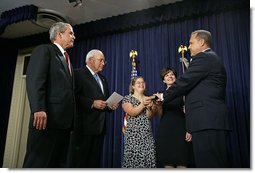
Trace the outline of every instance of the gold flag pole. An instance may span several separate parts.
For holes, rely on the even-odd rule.
[[[132,65],[131,76],[131,80],[137,76],[136,63],[135,59],[138,54],[136,50],[131,50],[129,55],[132,60]],[[125,134],[126,127],[128,120],[128,114],[126,113],[124,117],[124,119],[122,129],[122,133]]]
[[[178,52],[181,53],[182,56],[181,57],[182,66],[183,72],[183,74],[185,70],[184,67],[184,60],[185,62],[184,54],[186,50],[187,52],[187,47],[182,45],[178,48]],[[184,103],[183,110],[185,114],[185,96],[183,96],[183,101]]]
[[[137,76],[136,66],[136,62],[135,59],[138,54],[136,50],[132,50],[130,51],[130,55],[129,55],[131,59],[132,57],[132,69],[131,76],[131,80],[135,77]]]
[[[184,74],[184,69],[185,71],[184,66],[184,60],[185,62],[184,58],[184,54],[186,50],[187,52],[187,47],[182,45],[178,48],[178,52],[181,53],[182,57],[181,55],[182,61],[181,59],[182,62],[182,66],[183,72]]]

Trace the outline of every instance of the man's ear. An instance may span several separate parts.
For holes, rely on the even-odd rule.
[[[205,45],[205,40],[204,39],[200,39],[199,42],[201,46],[201,47]]]
[[[62,36],[62,33],[58,32],[57,33],[55,39],[59,38],[58,39],[60,38],[61,40]]]

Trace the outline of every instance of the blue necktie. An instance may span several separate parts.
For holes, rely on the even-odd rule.
[[[97,82],[100,87],[100,83],[98,75],[96,73],[93,75]]]
[[[99,78],[98,74],[94,73],[96,74],[93,75],[101,89],[104,94],[104,92],[100,82],[100,78]]]

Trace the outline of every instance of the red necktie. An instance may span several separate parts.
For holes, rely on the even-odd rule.
[[[64,52],[64,53],[68,67],[70,74],[72,74],[71,71],[71,66],[69,56],[67,52]]]

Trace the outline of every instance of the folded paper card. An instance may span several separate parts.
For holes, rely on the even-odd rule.
[[[124,97],[116,92],[113,92],[111,96],[106,100],[107,104],[107,106],[111,108],[112,107],[114,103],[119,103],[123,98]]]

